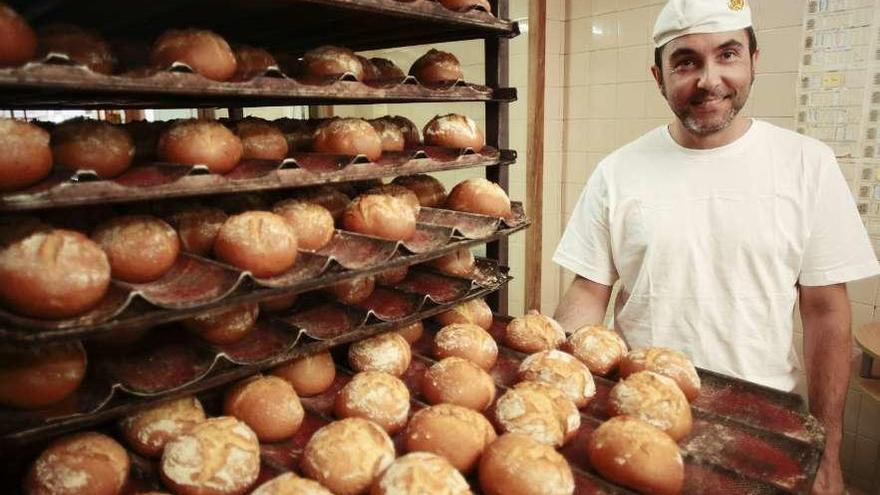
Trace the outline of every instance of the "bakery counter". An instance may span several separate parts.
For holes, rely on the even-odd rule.
[[[113,280],[109,289],[97,305],[84,314],[69,319],[53,320],[31,318],[0,308],[0,341],[19,345],[23,344],[77,339],[103,335],[122,329],[132,330],[169,323],[231,306],[257,302],[329,286],[382,272],[423,262],[468,247],[504,238],[527,227],[529,223],[520,204],[515,202],[512,215],[504,219],[482,215],[430,208],[421,208],[415,236],[406,241],[391,241],[338,229],[328,244],[316,251],[301,250],[293,267],[279,275],[263,278],[221,262],[188,253],[181,253],[168,271],[154,282],[137,284]],[[476,284],[491,285],[496,280],[490,275],[476,278]]]
[[[420,146],[401,152],[387,152],[373,163],[362,156],[356,157],[323,153],[293,152],[289,158],[280,161],[244,159],[226,174],[209,173],[206,167],[153,162],[141,162],[113,179],[100,179],[91,171],[66,172],[58,171],[36,184],[24,190],[0,193],[0,211],[22,211],[99,204],[107,204],[167,198],[200,196],[208,192],[215,194],[268,191],[310,186],[459,169],[513,164],[516,159],[516,152],[487,147],[475,154],[472,149],[453,149],[430,146]]]
[[[27,411],[0,407],[0,444],[13,445],[30,443],[68,431],[80,429],[137,410],[166,399],[204,391],[295,359],[409,324],[448,310],[461,303],[486,296],[510,280],[506,270],[487,260],[479,260],[476,279],[463,279],[436,272],[427,267],[412,268],[403,280],[391,285],[377,285],[367,298],[345,305],[327,292],[306,293],[287,310],[262,312],[251,330],[244,338],[228,344],[217,340],[207,341],[190,325],[164,325],[147,330],[125,331],[86,342],[88,369],[79,387],[62,401],[45,408]]]

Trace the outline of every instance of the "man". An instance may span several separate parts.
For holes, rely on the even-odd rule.
[[[750,10],[743,0],[670,0],[660,13],[654,29],[656,61],[651,70],[676,119],[610,154],[600,163],[586,185],[555,254],[554,261],[578,275],[560,302],[556,317],[566,330],[603,322],[613,283],[621,282],[615,306],[615,324],[633,348],[660,346],[677,348],[692,358],[696,365],[786,391],[795,389],[800,367],[793,345],[793,308],[799,299],[803,325],[810,410],[826,427],[827,444],[814,487],[814,493],[841,493],[844,488],[839,461],[843,411],[850,367],[850,311],[845,282],[876,275],[880,269],[832,150],[818,141],[738,114],[748,99],[758,57]]]

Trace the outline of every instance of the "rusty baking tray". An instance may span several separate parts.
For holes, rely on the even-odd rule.
[[[785,393],[738,379],[699,369],[702,385],[701,396],[691,404],[694,417],[694,427],[691,435],[679,443],[685,460],[685,493],[809,493],[823,448],[824,436],[816,420],[810,415],[802,398],[795,394]],[[591,472],[584,449],[589,432],[607,418],[606,409],[607,397],[617,377],[606,378],[594,376],[598,394],[582,412],[583,425],[577,437],[560,450],[571,463],[585,472]],[[507,387],[515,383],[517,370],[525,355],[499,344],[499,359],[491,373],[499,385]],[[499,341],[511,317],[497,315],[490,333]],[[412,348],[422,356],[430,356],[431,331],[426,331],[426,336]],[[595,493],[589,489],[582,493]]]
[[[90,171],[68,172],[57,171],[41,182],[24,190],[0,194],[0,211],[18,211],[86,205],[119,203],[153,199],[274,190],[449,170],[513,164],[517,154],[510,150],[499,150],[488,147],[475,154],[471,149],[451,149],[426,146],[422,146],[397,153],[386,153],[374,163],[360,157],[315,153],[296,152],[283,161],[244,160],[226,175],[210,174],[204,166],[186,166],[164,163],[144,163],[136,164],[120,176],[110,180],[100,180]]]
[[[369,50],[389,47],[491,37],[513,37],[519,34],[518,23],[497,18],[478,9],[465,12],[455,12],[447,9],[434,0],[293,0],[225,0],[221,10],[211,0],[160,0],[149,2],[138,2],[123,10],[111,0],[92,0],[88,2],[45,0],[10,0],[9,4],[36,26],[59,22],[72,23],[97,30],[110,39],[140,40],[148,45],[167,28],[196,26],[216,31],[231,41],[265,48],[272,52],[287,52],[298,53],[323,44],[341,45],[356,50]]]
[[[0,342],[22,343],[77,339],[120,329],[142,328],[178,320],[224,306],[253,302],[279,295],[306,291],[395,267],[420,263],[458,249],[503,238],[528,226],[530,221],[524,216],[521,203],[514,203],[514,220],[499,224],[497,218],[459,212],[455,214],[466,231],[482,222],[487,225],[496,224],[499,228],[489,235],[481,238],[468,238],[461,235],[461,229],[453,225],[441,226],[424,223],[418,224],[417,235],[407,242],[394,242],[339,230],[329,245],[316,252],[301,251],[299,261],[290,271],[269,279],[259,279],[228,265],[189,254],[183,254],[171,271],[155,282],[135,285],[114,281],[109,292],[96,308],[76,318],[54,321],[26,318],[0,308]],[[475,229],[482,233],[489,232],[485,229]]]
[[[0,446],[31,443],[67,431],[73,431],[144,407],[157,401],[206,390],[305,355],[357,340],[440,313],[461,302],[489,294],[510,280],[505,268],[483,259],[483,269],[495,268],[497,284],[485,287],[470,280],[447,276],[445,284],[439,284],[436,274],[416,268],[412,269],[402,284],[407,290],[378,286],[381,295],[372,301],[358,306],[345,306],[314,293],[305,296],[287,313],[262,315],[256,331],[238,343],[222,346],[209,345],[174,324],[150,329],[144,341],[131,351],[110,353],[90,352],[87,376],[80,388],[65,401],[44,410],[22,411],[0,408]],[[455,298],[438,298],[438,294],[457,294]],[[427,287],[421,294],[412,287]]]

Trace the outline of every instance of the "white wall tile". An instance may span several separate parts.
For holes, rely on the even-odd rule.
[[[654,20],[652,16],[652,9],[648,7],[638,8],[639,9],[623,10],[618,13],[619,29],[619,33],[618,42],[621,47],[647,44],[651,41],[649,35],[650,31],[649,26],[653,26]]]
[[[621,48],[618,52],[618,63],[617,82],[632,82],[647,81],[651,79],[649,57],[650,51],[645,44],[644,45]]]
[[[605,84],[617,82],[618,50],[614,49],[592,51],[589,67],[589,84]]]
[[[616,98],[618,85],[612,84],[606,84],[604,85],[593,85],[589,87],[587,116],[590,118],[597,118],[610,119],[616,117]]]
[[[591,18],[590,27],[590,48],[593,50],[600,50],[614,48],[618,47],[618,17],[617,13],[610,13]]]

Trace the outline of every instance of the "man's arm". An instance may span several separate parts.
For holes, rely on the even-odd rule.
[[[842,426],[844,409],[849,380],[852,343],[851,338],[851,310],[845,283],[827,286],[800,287],[800,309],[803,323],[804,343],[804,352],[808,382],[808,391],[811,413],[824,425],[826,436],[826,446],[812,493],[842,493],[844,488],[839,459],[842,440]]]
[[[599,325],[603,323],[612,289],[611,287],[597,283],[582,277],[576,276],[557,307],[554,317],[566,332],[570,333],[579,328],[586,325]]]

